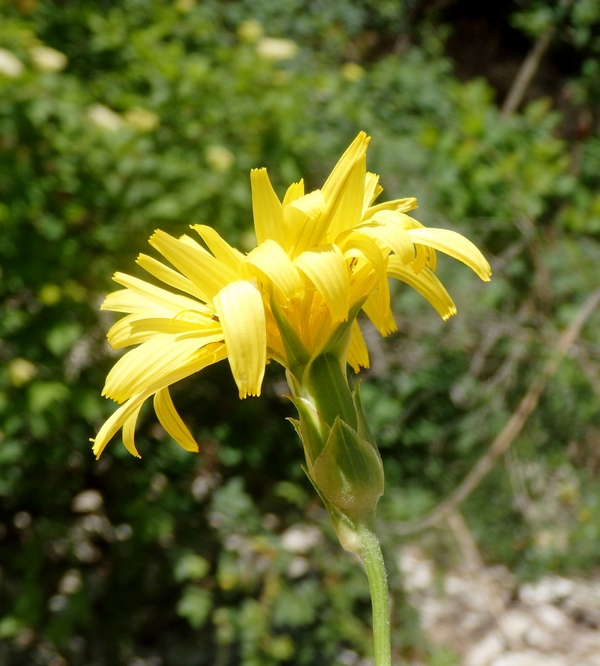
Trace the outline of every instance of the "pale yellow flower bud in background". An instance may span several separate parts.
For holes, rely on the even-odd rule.
[[[59,51],[50,47],[43,45],[39,45],[31,48],[29,53],[34,66],[41,71],[56,72],[63,70],[68,65],[68,59],[66,55]]]
[[[280,61],[292,59],[297,54],[299,46],[291,40],[285,39],[265,37],[258,42],[257,47],[257,54],[263,59],[275,61]]]
[[[62,295],[61,290],[59,286],[54,284],[47,284],[43,285],[38,294],[38,299],[43,305],[48,306],[52,306],[59,302]]]
[[[87,110],[87,116],[93,124],[102,129],[110,131],[115,131],[122,128],[124,124],[124,120],[121,116],[107,106],[100,104],[91,105]]]
[[[219,172],[224,172],[230,169],[235,162],[235,156],[229,149],[221,145],[213,145],[207,147],[205,152],[207,161],[212,170]]]
[[[356,63],[351,62],[345,63],[342,67],[342,75],[345,80],[353,83],[359,80],[364,76],[365,72],[364,68]]]
[[[263,36],[264,32],[262,25],[256,20],[251,19],[241,23],[237,30],[238,37],[244,41],[252,43],[256,42]]]
[[[147,109],[140,107],[135,107],[125,112],[124,117],[125,123],[134,129],[143,132],[149,132],[155,129],[159,125],[160,121],[158,115]]]
[[[24,69],[23,63],[10,51],[6,49],[0,48],[0,73],[11,78],[17,78],[23,73]]]
[[[23,358],[14,358],[8,365],[8,374],[11,384],[16,387],[22,386],[28,383],[37,373],[37,369],[35,365],[29,361]]]

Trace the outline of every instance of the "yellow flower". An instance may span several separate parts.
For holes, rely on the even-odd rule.
[[[191,226],[202,242],[186,235],[177,239],[158,229],[149,242],[174,268],[142,253],[136,261],[144,270],[177,293],[118,272],[113,279],[126,289],[109,294],[101,308],[128,314],[110,329],[108,339],[114,349],[140,345],[123,356],[109,373],[103,394],[121,404],[100,430],[93,444],[97,457],[121,427],[125,446],[134,455],[139,456],[134,443],[134,429],[142,404],[153,395],[156,415],[167,432],[186,450],[197,451],[199,447],[174,408],[168,386],[227,357],[241,397],[260,394],[266,362],[272,359],[289,369],[300,360],[290,357],[290,335],[307,356],[315,355],[343,321],[352,320],[361,307],[384,337],[396,328],[390,305],[388,276],[403,281],[422,294],[445,320],[457,312],[452,300],[435,274],[437,250],[464,262],[487,282],[491,268],[479,250],[460,234],[444,229],[428,229],[405,213],[417,207],[414,197],[373,205],[381,190],[377,176],[366,171],[366,152],[370,138],[361,132],[343,155],[321,189],[305,194],[303,182],[291,184],[281,202],[272,187],[265,168],[251,171],[252,198],[257,247],[245,255],[229,245],[216,231],[205,225]],[[368,353],[357,322],[353,320],[350,342],[344,358],[356,371],[369,365]]]

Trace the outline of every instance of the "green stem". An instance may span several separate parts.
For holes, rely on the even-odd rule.
[[[373,629],[375,660],[375,666],[391,666],[390,620],[389,599],[386,570],[380,544],[374,530],[364,523],[358,526],[357,534],[360,545],[359,555],[365,567],[371,593],[373,620]]]

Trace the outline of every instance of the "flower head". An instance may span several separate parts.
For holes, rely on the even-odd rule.
[[[257,246],[246,255],[231,246],[213,229],[204,225],[192,225],[195,236],[172,237],[158,229],[149,242],[172,266],[141,253],[137,264],[173,291],[118,272],[113,279],[126,288],[108,295],[101,308],[128,314],[111,328],[107,337],[115,350],[138,344],[118,361],[107,377],[103,394],[121,404],[100,430],[93,446],[97,457],[117,431],[122,427],[124,444],[133,455],[139,455],[134,445],[134,428],[143,402],[153,396],[156,415],[167,432],[186,450],[198,451],[197,444],[175,409],[168,386],[220,360],[228,359],[241,397],[260,394],[266,364],[271,358],[285,367],[292,376],[299,376],[308,363],[326,348],[336,349],[336,357],[356,371],[369,365],[368,353],[355,317],[361,308],[384,337],[397,328],[390,307],[388,276],[405,282],[422,294],[445,320],[457,312],[452,300],[435,274],[437,250],[468,264],[485,282],[491,274],[488,262],[472,243],[454,231],[426,228],[406,213],[417,207],[414,197],[374,205],[381,190],[377,176],[366,171],[366,152],[370,138],[361,132],[337,163],[322,188],[305,194],[303,182],[291,184],[281,202],[271,185],[266,168],[251,171],[252,200]]]

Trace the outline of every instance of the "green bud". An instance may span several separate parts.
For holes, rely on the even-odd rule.
[[[312,465],[312,474],[315,484],[333,505],[352,520],[360,519],[364,515],[371,515],[384,490],[384,478],[382,462],[378,452],[371,443],[361,438],[356,431],[338,417],[335,421],[324,448]]]
[[[303,469],[327,510],[339,540],[343,548],[351,552],[359,554],[361,545],[358,538],[357,527],[349,518],[335,507],[322,492],[313,479],[307,469],[303,467]],[[371,516],[367,520],[368,523],[375,516]]]

